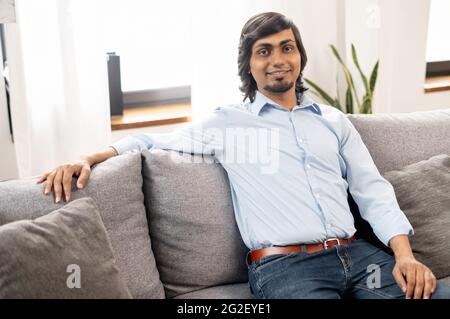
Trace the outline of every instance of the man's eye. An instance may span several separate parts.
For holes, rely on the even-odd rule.
[[[295,49],[291,46],[288,46],[284,47],[284,49],[285,52],[290,52],[294,50]]]
[[[258,54],[262,56],[264,56],[268,55],[269,51],[267,49],[263,49],[259,51],[258,50]]]

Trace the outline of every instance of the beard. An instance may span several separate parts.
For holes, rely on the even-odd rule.
[[[288,91],[294,86],[294,82],[280,82],[273,85],[267,85],[263,88],[268,92],[275,93],[284,93]]]

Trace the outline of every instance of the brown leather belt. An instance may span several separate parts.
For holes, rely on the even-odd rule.
[[[249,253],[250,262],[252,263],[266,256],[276,254],[286,254],[294,252],[302,252],[313,253],[328,249],[333,247],[337,245],[347,245],[357,239],[354,235],[348,239],[342,239],[334,238],[328,239],[322,243],[314,244],[303,244],[287,246],[273,246],[254,250]]]

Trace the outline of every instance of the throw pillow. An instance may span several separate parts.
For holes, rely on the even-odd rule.
[[[143,171],[145,200],[154,254],[167,297],[172,297],[208,287],[247,281],[247,268],[245,262],[247,249],[242,240],[235,220],[228,177],[222,166],[214,161],[212,157],[204,157],[188,154],[181,154],[177,152],[156,149],[151,151],[143,150]]]
[[[74,201],[53,212],[33,220],[23,220],[10,223],[0,226],[0,298],[131,298],[129,291],[121,277],[115,261],[111,245],[99,213],[91,198],[83,198]]]
[[[416,258],[430,268],[438,279],[450,276],[450,250],[448,246],[450,239],[450,156],[444,154],[410,165],[398,170],[388,172],[383,175],[393,186],[400,207],[406,215],[415,230],[415,235],[410,238],[411,245]]]

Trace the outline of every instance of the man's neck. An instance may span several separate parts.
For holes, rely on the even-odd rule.
[[[289,92],[281,93],[274,93],[268,92],[265,90],[263,90],[259,92],[261,93],[276,103],[283,107],[287,108],[288,110],[292,110],[297,104],[297,97],[295,91],[296,90],[290,90]]]

